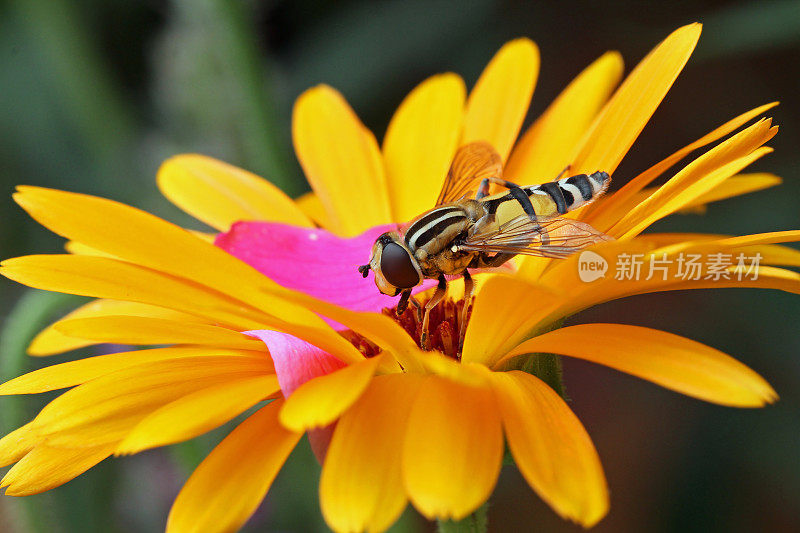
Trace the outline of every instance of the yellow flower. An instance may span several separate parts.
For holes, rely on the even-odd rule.
[[[212,159],[189,154],[168,160],[159,172],[159,186],[173,202],[221,232],[215,242],[135,209],[95,197],[23,186],[15,198],[37,221],[68,239],[71,254],[20,257],[3,262],[1,274],[30,286],[98,298],[42,332],[30,347],[33,355],[46,355],[103,342],[174,346],[93,357],[40,369],[0,385],[1,394],[35,393],[72,387],[47,405],[34,420],[0,440],[0,464],[16,463],[1,482],[12,495],[34,494],[64,483],[110,455],[125,454],[189,439],[224,423],[264,400],[273,400],[238,426],[193,473],[175,502],[167,525],[170,531],[236,530],[254,511],[304,430],[319,437],[321,456],[329,439],[320,484],[321,507],[329,526],[339,531],[387,529],[410,501],[428,518],[463,518],[489,498],[500,470],[505,442],[527,482],[559,515],[590,527],[608,512],[608,493],[599,458],[585,430],[560,396],[540,379],[520,369],[542,352],[578,357],[616,368],[688,395],[725,405],[759,407],[778,398],[769,385],[750,369],[717,350],[666,332],[619,324],[589,324],[553,329],[566,317],[598,303],[642,292],[740,285],[800,292],[800,275],[774,265],[800,266],[798,252],[774,244],[799,239],[800,231],[744,236],[639,234],[653,222],[675,212],[775,184],[775,176],[736,174],[769,150],[762,147],[776,131],[763,119],[698,157],[659,188],[647,189],[651,182],[693,150],[719,140],[770,108],[766,105],[738,117],[628,182],[620,191],[574,214],[619,239],[594,248],[597,254],[640,253],[644,270],[660,259],[691,253],[761,254],[763,264],[755,280],[731,266],[722,279],[602,279],[588,284],[579,280],[578,256],[561,261],[525,257],[514,275],[486,275],[481,281],[460,359],[421,350],[415,322],[363,310],[361,301],[338,305],[322,299],[324,264],[336,264],[336,257],[309,257],[293,263],[281,255],[286,246],[298,254],[356,243],[314,228],[315,222],[346,238],[389,222],[402,222],[431,207],[457,146],[475,140],[489,140],[506,162],[506,174],[525,184],[548,181],[569,163],[574,172],[601,170],[613,173],[681,70],[699,38],[699,24],[679,28],[649,54],[614,93],[623,69],[618,53],[605,54],[579,75],[515,144],[537,79],[539,58],[535,44],[525,39],[510,42],[497,53],[467,98],[463,82],[454,74],[435,75],[411,92],[393,117],[381,148],[338,93],[323,85],[301,95],[294,110],[293,133],[297,154],[314,192],[296,204],[268,182]],[[453,303],[443,306],[436,324],[442,344],[457,317]],[[252,245],[276,235],[284,239],[280,248]],[[343,292],[357,292],[367,281],[357,286],[344,283]]]

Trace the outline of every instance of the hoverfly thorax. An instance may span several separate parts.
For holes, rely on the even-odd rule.
[[[375,273],[375,282],[381,293],[391,296],[397,296],[402,290],[410,289],[420,284],[423,278],[419,264],[400,236],[397,232],[388,232],[381,235],[374,243],[368,267]],[[367,273],[365,268],[362,273]]]

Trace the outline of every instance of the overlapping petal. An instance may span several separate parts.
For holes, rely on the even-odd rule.
[[[340,369],[308,381],[295,390],[287,400],[280,414],[281,424],[294,431],[301,431],[325,426],[332,423],[359,398],[369,384],[377,369],[382,355]]]
[[[237,379],[264,375],[272,371],[269,364],[255,359],[239,357],[186,357],[136,366],[109,374],[67,391],[44,407],[34,420],[32,431],[46,438],[47,444],[62,447],[76,447],[105,444],[119,441],[137,424],[152,412],[162,406],[201,389],[225,383]]]
[[[428,518],[462,519],[481,505],[490,495],[495,485],[502,461],[503,445],[501,422],[495,399],[488,387],[472,387],[437,376],[425,377],[410,411],[402,453],[403,480],[409,498],[420,512]]]
[[[423,377],[412,374],[397,374],[376,377],[358,400],[340,419],[323,466],[320,482],[320,504],[327,523],[336,531],[384,531],[395,521],[406,505],[407,498],[402,479],[401,463],[404,437],[411,404]]]
[[[639,204],[636,200],[636,195],[657,178],[679,161],[695,150],[708,145],[731,133],[749,121],[777,105],[777,102],[758,107],[734,118],[692,143],[677,151],[628,182],[619,190],[584,210],[581,218],[591,223],[601,230],[607,229],[615,222],[614,217],[619,218],[619,213],[626,213]]]
[[[241,527],[255,511],[269,489],[275,477],[302,434],[288,431],[279,424],[278,415],[282,402],[276,400],[258,411],[243,422],[224,439],[195,470],[177,497],[170,512],[166,529],[168,533],[177,533],[215,531],[234,531]]]
[[[517,142],[505,168],[505,177],[515,183],[527,185],[551,181],[568,165],[572,163],[580,142],[619,82],[623,72],[622,56],[616,52],[608,52],[591,64],[574,79],[550,105]]]
[[[560,396],[535,376],[517,371],[488,373],[502,418],[508,445],[521,472],[531,487],[560,515],[590,528],[608,512],[609,498],[605,477],[596,451],[585,429]]]
[[[116,454],[134,454],[149,448],[185,441],[202,434],[222,425],[280,390],[276,376],[269,374],[230,380],[224,383],[206,388],[182,397],[156,410],[137,424],[116,448]]]
[[[90,338],[98,342],[137,345],[178,344],[194,344],[236,348],[246,350],[258,350],[260,346],[258,342],[236,331],[222,327],[200,324],[193,324],[175,320],[147,317],[123,316],[107,316],[100,317],[64,320],[55,325],[57,330],[71,337]]]
[[[116,300],[96,299],[72,311],[60,320],[66,320],[119,315],[162,318],[190,323],[208,324],[208,321],[195,316],[170,309],[134,302]],[[52,355],[94,344],[98,341],[76,338],[65,335],[57,330],[56,323],[49,326],[40,332],[31,342],[28,348],[28,354],[38,356]]]
[[[608,366],[650,381],[683,394],[719,404],[740,407],[759,407],[777,400],[777,395],[767,382],[752,370],[724,353],[694,341],[672,334],[648,328],[617,324],[584,324],[555,330],[524,342],[505,356],[504,360],[523,354],[538,353],[555,353],[583,359]]]
[[[777,128],[771,126],[771,120],[765,118],[735,135],[699,157],[629,212],[610,230],[613,235],[630,237],[635,235],[655,221],[683,207],[732,176],[759,157],[767,153],[768,149],[757,150],[777,133]]]
[[[354,311],[379,312],[383,309],[396,306],[397,299],[380,293],[375,287],[374,274],[370,271],[367,279],[363,279],[356,267],[369,262],[370,249],[378,236],[397,227],[393,225],[383,225],[371,228],[356,237],[346,238],[339,237],[322,229],[306,229],[287,225],[262,222],[240,222],[233,225],[230,231],[218,235],[216,245],[255,268],[270,279],[283,286]],[[431,287],[435,283],[430,280],[413,291],[417,293]]]
[[[75,386],[123,369],[169,359],[176,359],[185,357],[226,356],[236,356],[256,359],[259,364],[271,365],[271,361],[263,349],[257,351],[241,350],[228,348],[200,346],[175,346],[171,347],[128,351],[91,357],[49,366],[33,371],[8,381],[0,385],[0,395],[25,394],[33,394]]]
[[[395,113],[388,127],[383,143],[383,152],[389,196],[392,208],[392,222],[406,222],[434,205],[459,141],[464,113],[465,87],[460,77],[450,73],[432,77],[421,84],[407,96]]]
[[[628,76],[604,108],[594,125],[584,138],[583,147],[572,162],[572,170],[576,172],[592,172],[600,170],[613,174],[622,159],[645,126],[688,60],[700,36],[701,25],[696,23],[679,28],[671,34],[646,56]]]
[[[18,461],[6,474],[0,482],[0,488],[6,487],[5,494],[11,496],[26,496],[40,493],[62,485],[91,468],[109,456],[113,451],[113,444],[103,444],[95,446],[71,447],[59,447],[46,444],[39,444]]]
[[[293,114],[292,129],[295,151],[307,178],[325,209],[333,232],[346,236],[357,235],[371,227],[391,221],[391,213],[384,169],[379,149],[375,138],[363,125],[341,95],[330,87],[322,85],[305,91],[296,101]]]
[[[484,70],[470,94],[466,104],[464,127],[461,144],[483,140],[489,142],[505,162],[516,139],[527,112],[539,72],[539,50],[530,39],[520,38],[505,44],[496,54]]]

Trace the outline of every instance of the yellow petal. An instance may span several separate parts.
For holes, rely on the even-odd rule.
[[[112,255],[76,241],[68,241],[63,245],[66,251],[72,254],[81,255],[88,255],[105,257],[116,258]]]
[[[653,382],[680,393],[718,404],[740,407],[759,407],[777,400],[777,395],[765,380],[746,366],[725,354],[702,344],[670,333],[643,327],[615,324],[585,324],[555,330],[522,343],[508,354],[506,358],[528,353],[554,353],[583,359],[607,366]]]
[[[271,364],[265,348],[260,351],[238,350],[226,348],[198,346],[180,346],[143,350],[135,350],[97,356],[48,366],[25,374],[0,385],[0,395],[33,394],[75,386],[120,370],[157,361],[187,357],[218,356],[237,356],[258,359]]]
[[[542,308],[557,301],[556,295],[542,286],[536,286],[507,276],[496,276],[486,280],[476,298],[466,335],[461,361],[465,363],[473,362],[491,366],[503,352],[498,353],[499,347],[503,345],[514,332],[526,329],[527,315],[519,310],[534,306]],[[536,324],[529,324],[528,330]]]
[[[195,282],[218,291],[246,306],[258,309],[268,309],[283,320],[307,324],[325,324],[313,313],[289,302],[286,298],[291,292],[279,286],[248,265],[215,246],[181,228],[143,211],[113,201],[91,196],[48,189],[24,186],[13,197],[36,220],[59,235],[76,240],[130,262]]]
[[[482,140],[488,141],[505,161],[516,139],[527,112],[538,76],[540,59],[538,47],[530,39],[521,38],[506,43],[496,54],[484,70],[470,94],[467,103],[461,144]]]
[[[230,433],[197,468],[186,483],[176,499],[169,514],[166,531],[170,533],[179,533],[238,530],[257,508],[287,457],[298,441],[301,434],[288,432],[278,422],[278,412],[282,402],[278,399],[251,416]]]
[[[406,505],[407,499],[402,481],[401,470],[402,445],[409,413],[409,407],[413,402],[418,387],[423,378],[412,374],[398,374],[376,377],[358,400],[340,419],[326,456],[320,480],[320,501],[322,512],[329,526],[336,531],[384,531],[395,521]]]
[[[422,384],[409,414],[408,426],[403,446],[402,461],[403,477],[408,496],[418,510],[429,519],[462,519],[486,501],[493,490],[500,469],[503,451],[502,429],[496,402],[489,388],[470,387],[436,376],[429,376]]]
[[[421,372],[425,369],[421,359],[424,355],[409,334],[394,320],[385,315],[371,312],[355,312],[306,295],[301,295],[299,301],[308,308],[321,315],[330,318],[367,338],[383,350],[389,352],[407,372]],[[364,359],[361,357],[348,360],[332,351],[327,350],[344,361],[354,363]],[[324,349],[322,345],[315,343],[307,337],[296,335],[320,347]]]
[[[782,184],[782,178],[770,173],[751,173],[733,176],[727,179],[720,184],[695,199],[686,205],[685,209],[690,208],[696,208],[714,202],[754,192]]]
[[[434,206],[456,149],[461,132],[464,111],[465,87],[460,77],[449,73],[432,77],[415,88],[405,99],[395,113],[388,127],[383,144],[383,151],[389,195],[392,208],[393,221],[405,222]]]
[[[40,493],[49,490],[69,481],[99,463],[113,452],[113,446],[109,444],[76,448],[63,448],[51,446],[47,444],[39,444],[11,468],[0,483],[0,487],[6,487],[6,495],[13,496],[26,496]]]
[[[625,80],[605,107],[583,142],[583,147],[572,163],[574,172],[591,172],[600,170],[613,173],[668,91],[688,60],[701,34],[701,24],[695,23],[680,28],[672,33],[645,57]]]
[[[387,188],[380,152],[374,137],[363,125],[342,96],[329,86],[320,85],[305,92],[299,97],[294,107],[292,129],[295,150],[308,180],[327,212],[332,231],[345,236],[356,235],[371,227],[389,222],[391,218]]]
[[[100,317],[66,320],[60,322],[55,326],[58,331],[72,337],[88,338],[100,343],[109,343],[141,345],[170,344],[174,343],[195,344],[252,350],[263,348],[263,344],[258,340],[236,331],[221,327],[199,324],[186,323],[173,320],[145,317],[123,316]]]
[[[173,203],[191,215],[220,231],[227,231],[234,222],[245,220],[270,221],[308,227],[312,225],[310,221],[292,200],[278,188],[267,181],[247,171],[206,156],[195,154],[182,154],[166,160],[161,166],[157,175],[157,183],[162,193]]]
[[[654,254],[674,254],[678,252],[685,251],[708,253],[725,251],[731,253],[735,253],[741,250],[755,249],[756,246],[787,242],[795,242],[800,241],[800,230],[789,230],[733,237],[717,235],[711,236],[700,234],[699,242],[688,239],[676,242],[662,242],[662,246],[653,251]],[[653,242],[657,242],[661,239],[647,239]]]
[[[781,184],[783,179],[773,174],[767,173],[750,173],[733,176],[723,181],[708,191],[689,202],[678,212],[682,214],[704,214],[709,203],[715,202],[761,190]],[[656,186],[640,190],[630,201],[633,206],[643,202],[657,190]]]
[[[612,241],[598,246],[593,249],[610,264],[604,278],[587,283],[579,278],[579,253],[561,261],[541,278],[540,282],[548,286],[559,287],[565,290],[562,298],[553,305],[539,306],[533,300],[517,309],[519,313],[535,323],[546,325],[574,314],[586,308],[616,299],[639,294],[677,290],[737,287],[742,288],[768,288],[782,290],[793,293],[800,293],[800,274],[788,270],[761,265],[756,279],[747,275],[739,276],[731,270],[729,279],[705,279],[705,269],[697,279],[678,271],[679,256],[675,254],[669,255],[664,259],[668,268],[666,275],[654,270],[654,275],[649,276],[651,265],[658,266],[655,261],[662,261],[662,254],[652,255],[657,247],[654,243],[642,238],[637,238],[630,241]],[[638,254],[642,261],[639,279],[617,279],[618,258],[622,253],[631,255]],[[500,351],[506,352],[525,339],[525,330],[523,330],[511,337]],[[717,251],[729,253],[736,249],[718,247]]]
[[[31,287],[94,297],[135,301],[170,308],[211,319],[240,331],[271,327],[302,338],[346,362],[356,362],[364,359],[359,351],[315,314],[293,303],[289,308],[279,303],[275,309],[266,308],[281,313],[280,318],[266,314],[256,308],[229,298],[225,294],[204,288],[186,280],[121,261],[102,257],[63,255],[41,255],[20,257],[4,261],[0,267],[0,274]],[[285,292],[299,302],[305,302],[306,294]],[[254,292],[252,300],[259,300]],[[291,318],[293,323],[283,322]],[[299,311],[296,316],[291,310]],[[341,308],[327,304],[334,309]],[[257,292],[257,287],[250,288]]]
[[[207,321],[194,316],[169,309],[135,302],[128,302],[116,300],[96,299],[74,310],[60,320],[65,320],[114,315],[140,316],[171,319],[191,323],[207,323]],[[37,335],[28,347],[28,354],[38,356],[52,355],[94,344],[94,341],[66,336],[57,330],[55,324],[51,324]]]
[[[605,230],[620,218],[620,214],[625,214],[638,204],[636,196],[640,191],[676,163],[693,151],[716,141],[732,132],[747,122],[776,106],[778,102],[774,102],[759,107],[738,116],[692,143],[669,156],[624,185],[620,190],[582,211],[582,219],[592,223],[598,229]]]
[[[771,120],[767,119],[758,122],[728,139],[699,157],[679,172],[652,195],[623,216],[619,222],[610,230],[610,234],[616,236],[624,235],[633,236],[657,220],[679,208],[703,194],[738,172],[753,160],[766,153],[766,148],[756,150],[777,133],[777,128],[771,127]]]
[[[202,434],[222,425],[279,390],[277,378],[274,374],[252,377],[236,380],[203,389],[185,396],[158,409],[149,415],[133,428],[116,449],[115,454],[130,454],[137,453],[146,449],[185,441]]]
[[[505,169],[506,178],[516,183],[528,185],[553,180],[567,165],[571,164],[579,143],[619,82],[623,72],[623,61],[619,52],[608,52],[592,63],[573,80],[533,124],[516,144]]]
[[[19,460],[34,448],[39,442],[39,435],[34,431],[34,427],[32,423],[28,423],[4,436],[0,441],[0,467],[4,467]]]
[[[382,357],[378,356],[345,367],[326,375],[308,381],[295,390],[286,401],[280,415],[280,422],[292,431],[303,431],[317,427],[325,426],[333,422],[358,399],[370,382]]]
[[[533,489],[561,516],[587,527],[593,526],[607,513],[609,504],[607,484],[598,455],[585,429],[561,397],[542,381],[532,375],[517,371],[491,373],[491,382],[502,418],[508,445],[522,474]]]
[[[330,230],[332,228],[330,220],[327,213],[318,196],[313,191],[302,195],[295,200],[299,208],[305,213],[307,217],[315,222],[319,226]]]
[[[745,258],[753,258],[760,254],[761,258],[759,264],[764,265],[800,266],[800,250],[769,243],[782,242],[795,242],[800,240],[800,231],[784,231],[738,237],[710,234],[668,234],[650,233],[637,237],[637,240],[646,241],[654,245],[656,254],[666,252],[673,255],[682,251],[687,252],[706,254],[711,253],[730,253],[735,262],[738,263],[738,254],[743,254]]]
[[[618,236],[622,239],[627,239],[637,236],[648,227],[658,221],[693,204],[696,200],[726,180],[734,174],[745,168],[762,157],[771,153],[773,149],[769,147],[762,147],[747,155],[734,160],[702,176],[698,181],[691,183],[691,179],[697,179],[697,174],[688,173],[680,176],[682,178],[690,177],[683,184],[681,189],[676,188],[681,184],[675,183],[676,189],[669,190],[658,190],[640,205],[647,205],[634,214],[627,220],[621,222],[619,228],[615,227],[609,230],[609,235]],[[649,214],[645,215],[648,209],[652,210]],[[626,229],[625,234],[619,234]]]
[[[149,414],[162,406],[201,389],[239,379],[268,374],[270,366],[261,361],[243,357],[188,357],[161,361],[124,369],[104,376],[67,391],[44,407],[34,421],[35,431],[47,437],[48,444],[59,446],[75,447],[90,446],[119,441],[137,424]]]

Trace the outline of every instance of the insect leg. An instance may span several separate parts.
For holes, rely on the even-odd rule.
[[[412,296],[410,299],[410,303],[415,307],[416,315],[417,322],[422,322],[423,318],[423,308],[422,306],[416,298]]]
[[[476,199],[480,199],[488,195],[489,191],[489,187],[490,183],[494,183],[502,186],[508,189],[515,188],[519,188],[519,186],[509,181],[500,178],[494,177],[487,178],[483,178],[480,183],[478,189],[476,196]]]
[[[465,338],[467,323],[471,310],[473,295],[475,287],[474,281],[466,268],[463,273],[464,283],[464,305],[462,311],[462,315],[460,318],[459,328],[458,357],[460,358],[463,348]]]
[[[408,305],[411,294],[411,289],[407,289],[402,291],[400,299],[396,308],[396,315],[399,317],[404,313]]]
[[[564,167],[564,168],[557,176],[553,181],[558,181],[564,173],[565,174],[571,168],[571,164],[569,164]]]
[[[431,310],[445,297],[447,288],[447,282],[445,277],[442,273],[439,278],[437,287],[433,295],[425,306],[420,343],[423,350],[428,350],[428,334],[429,318]]]

